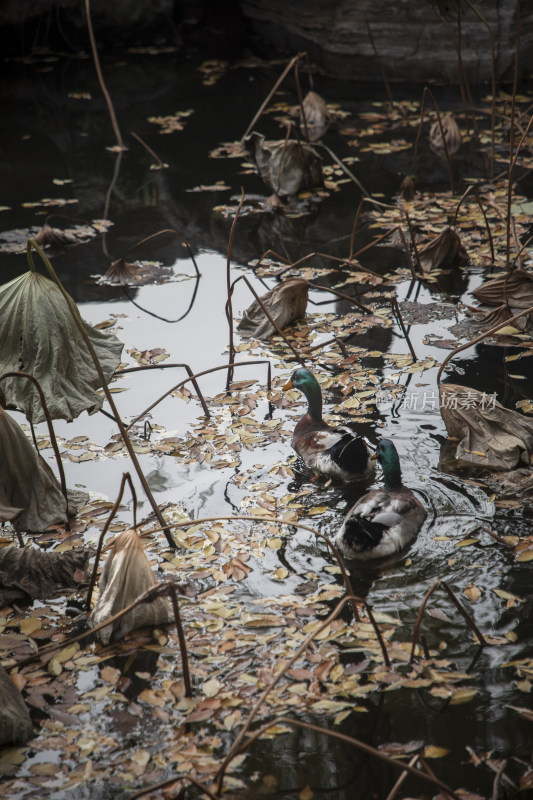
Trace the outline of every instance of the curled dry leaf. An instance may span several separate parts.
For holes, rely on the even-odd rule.
[[[521,269],[516,269],[506,275],[488,280],[480,286],[473,290],[472,294],[481,302],[487,305],[494,306],[505,304],[515,309],[520,310],[533,306],[533,274]]]
[[[294,321],[305,316],[307,304],[309,287],[308,282],[302,278],[289,278],[278,285],[261,297],[261,301],[280,329],[284,329]],[[262,339],[272,336],[276,331],[260,304],[256,299],[245,312],[241,321],[237,327],[244,339],[252,337]]]
[[[435,153],[441,157],[446,157],[446,150],[444,146],[442,133],[444,133],[444,139],[449,156],[455,155],[461,144],[461,134],[458,126],[453,116],[449,115],[445,117],[441,117],[442,129],[438,119],[430,126],[429,138],[430,146]]]
[[[302,102],[302,108],[299,109],[299,125],[301,133],[308,141],[313,142],[318,140],[328,130],[330,123],[330,118],[326,103],[320,95],[313,91],[309,91]]]
[[[30,271],[0,287],[0,373],[21,370],[31,373],[40,382],[52,419],[73,420],[85,410],[93,414],[101,408],[104,399],[96,391],[101,384],[92,359],[81,334],[76,325],[68,303],[55,283],[41,274]],[[39,396],[32,382],[24,378],[14,377],[0,382],[0,403],[23,411],[31,422],[38,423],[45,420]],[[99,359],[105,378],[109,381],[119,363],[123,344],[112,334],[96,330],[87,323],[81,321]],[[73,303],[76,315],[78,310]]]
[[[76,589],[86,582],[87,577],[85,572],[90,552],[81,548],[63,552],[48,552],[28,547],[22,548],[8,547],[0,549],[0,603],[3,607],[9,603],[48,598]]]
[[[442,231],[439,235],[418,249],[418,254],[423,272],[427,273],[442,266],[450,266],[456,263],[464,263],[469,259],[466,251],[462,245],[459,236],[452,228],[448,227]]]
[[[487,330],[503,323],[512,318],[516,312],[512,310],[505,304],[483,315],[480,309],[475,309],[480,315],[473,318],[472,324],[480,328],[486,328]],[[513,322],[511,326],[502,327],[492,335],[496,336],[507,336],[527,329],[530,324],[530,315],[525,315]],[[531,305],[533,306],[533,300]]]
[[[150,588],[156,585],[156,580],[144,551],[141,541],[134,529],[128,529],[117,537],[109,553],[100,578],[98,599],[87,623],[94,627],[125,608]],[[154,626],[171,622],[173,618],[173,612],[170,600],[166,597],[158,597],[141,604],[110,625],[103,628],[96,635],[105,644],[122,638],[131,631],[144,626]]]
[[[248,154],[254,160],[261,177],[270,190],[280,196],[292,195],[304,190],[323,186],[322,159],[313,148],[308,145],[292,140],[266,141],[264,136],[254,131],[243,140]]]
[[[440,386],[441,414],[449,436],[459,440],[456,452],[457,459],[496,470],[511,470],[523,464],[529,465],[533,449],[533,421],[516,412],[504,407],[491,396],[471,388],[447,383]]]
[[[18,424],[9,414],[0,407],[0,445],[2,453],[0,464],[0,521],[12,520],[15,529],[19,531],[36,531],[43,530],[53,524],[67,522],[65,502],[60,485],[49,466],[35,450]]]
[[[33,736],[33,728],[30,716],[22,696],[9,676],[1,666],[0,669],[0,745],[4,745],[17,742],[25,742]]]

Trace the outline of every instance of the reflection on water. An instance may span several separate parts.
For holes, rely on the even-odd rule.
[[[0,144],[5,155],[0,171],[7,209],[1,212],[2,230],[9,231],[42,224],[44,207],[30,208],[21,204],[51,196],[78,201],[55,210],[83,220],[100,219],[107,207],[114,224],[104,236],[56,253],[53,265],[87,321],[96,324],[113,317],[118,338],[137,350],[164,347],[174,361],[186,360],[195,373],[223,363],[229,333],[223,306],[226,298],[226,252],[230,222],[211,210],[237,193],[243,181],[249,193],[263,190],[255,176],[241,175],[233,160],[210,159],[207,154],[222,141],[236,141],[272,85],[270,72],[234,69],[213,90],[201,86],[195,65],[163,58],[148,60],[127,56],[108,65],[108,80],[123,130],[136,130],[170,167],[157,173],[150,169],[153,158],[133,139],[120,160],[104,149],[113,137],[89,62],[76,62],[36,76],[28,66],[1,88],[13,107],[8,126],[0,119]],[[421,689],[386,690],[377,697],[354,699],[354,712],[334,729],[371,743],[422,741],[451,749],[440,770],[454,786],[465,785],[490,795],[494,773],[468,762],[467,747],[504,756],[526,756],[531,728],[508,707],[526,705],[503,664],[529,654],[533,639],[529,565],[515,563],[508,549],[478,528],[482,522],[499,535],[530,532],[530,517],[521,509],[496,509],[472,472],[451,463],[446,455],[445,431],[437,407],[410,408],[402,396],[396,404],[369,413],[372,421],[358,426],[374,442],[382,435],[393,437],[401,457],[404,483],[422,497],[429,516],[410,550],[388,565],[348,564],[355,592],[401,623],[394,638],[409,644],[422,596],[438,580],[445,580],[484,632],[509,637],[505,643],[480,649],[447,593],[438,589],[432,597],[421,627],[428,646],[470,675],[478,693],[467,705],[452,707]],[[314,799],[386,796],[399,773],[343,743],[309,731],[299,730],[255,745],[245,768],[248,775],[272,776],[262,786],[279,798],[312,786]],[[212,470],[196,462],[184,463],[178,458],[143,455],[140,461],[158,502],[180,504],[192,518],[246,512],[246,488],[234,478],[246,474],[250,483],[268,482],[271,465],[290,456],[287,439],[242,451],[240,467]],[[300,218],[263,214],[240,219],[233,249],[234,266],[245,265],[271,249],[292,262],[314,251],[346,258],[360,194],[349,183]],[[282,547],[249,564],[251,571],[237,586],[235,596],[244,602],[284,594],[311,593],[319,583],[340,582],[335,560],[322,539],[290,526]],[[453,361],[465,374],[447,371],[445,378],[493,393],[509,408],[528,395],[532,377],[527,358],[519,362],[520,379],[503,359],[515,350],[479,345]],[[182,246],[162,237],[150,253],[173,273],[169,283],[123,288],[97,282],[111,262],[142,238],[169,226],[179,231],[191,245],[201,276],[197,277]],[[327,510],[306,520],[332,539],[345,513],[368,487],[310,484],[308,474],[296,463],[293,476],[278,481],[276,492],[295,495],[303,518],[315,506]],[[185,375],[183,370],[124,375],[117,384],[129,390],[115,396],[123,418],[130,419]],[[452,303],[464,296],[472,278],[466,271],[450,270],[431,285],[396,284],[397,298],[419,304]],[[405,152],[382,158],[370,153],[357,164],[361,182],[390,197],[396,191],[410,159]],[[66,464],[68,482],[113,497],[126,463],[122,459]],[[168,398],[151,414],[153,423],[182,438],[201,415],[201,404]],[[449,319],[408,325],[415,353],[441,360],[446,352],[426,341],[426,335],[447,338]],[[97,442],[107,443],[116,430],[110,421],[99,415],[55,427],[66,440],[80,432]],[[408,352],[399,331],[380,327],[351,338],[349,344],[396,353]],[[406,264],[403,252],[390,246],[365,252],[360,262],[382,275]],[[158,136],[146,118],[191,107],[195,112],[176,136]],[[116,662],[111,665],[134,676],[124,691],[131,700],[149,683],[152,666]],[[435,369],[401,378],[407,395],[435,390]],[[446,182],[446,167],[421,151],[425,182],[436,186]],[[26,270],[23,256],[1,252],[2,280],[8,280]],[[201,389],[210,398],[223,391],[226,376],[221,372],[201,378]],[[359,87],[344,87],[342,103],[349,111],[368,106]],[[234,288],[233,307],[240,314],[252,301],[242,281]],[[348,670],[365,670],[360,653],[346,652],[341,659]],[[356,251],[370,241],[374,233],[363,224],[354,239]],[[194,186],[228,182],[230,191],[189,192]],[[350,304],[332,299],[319,310],[347,314]],[[84,797],[124,796],[117,790],[93,786]],[[277,406],[272,413],[291,431],[295,417]],[[124,734],[130,717],[106,720],[106,726]],[[246,272],[259,294],[275,283]],[[492,590],[501,588],[521,599],[515,608]],[[90,86],[94,103],[69,96]],[[283,583],[269,577],[281,565],[290,573]],[[265,117],[265,134],[278,136],[277,122]],[[258,378],[257,367],[245,367],[237,379]],[[52,795],[59,800],[81,798],[78,789]],[[429,795],[427,786],[409,783],[409,793]],[[479,599],[472,603],[465,592],[471,585],[480,589]],[[253,412],[261,420],[269,413],[266,402]],[[328,285],[340,283],[349,273],[339,270]],[[457,163],[469,175],[481,165]],[[325,719],[302,713],[303,718],[325,726]],[[325,294],[314,291],[310,303],[324,302]],[[338,397],[332,387],[326,401],[333,406]],[[341,137],[333,131],[335,147],[342,148]],[[141,741],[138,731],[125,744]],[[199,592],[210,587],[198,578]],[[373,288],[353,286],[354,294]],[[380,378],[391,372],[378,365]]]

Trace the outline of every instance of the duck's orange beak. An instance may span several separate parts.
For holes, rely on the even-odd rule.
[[[293,388],[293,386],[290,378],[287,383],[281,388],[284,390],[288,390]]]
[[[376,453],[374,453],[370,456],[370,460],[376,460],[377,458],[377,457]]]

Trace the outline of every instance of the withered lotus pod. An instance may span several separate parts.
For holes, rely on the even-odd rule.
[[[80,314],[72,299],[68,302],[54,282],[32,269],[0,287],[0,373],[22,370],[34,376],[40,382],[52,419],[73,420],[85,410],[93,414],[101,408],[104,398],[97,393],[100,381],[88,348],[72,316]],[[42,422],[45,418],[37,391],[31,382],[14,376],[0,383],[0,403],[6,407],[14,408],[24,412],[32,423]],[[110,380],[119,363],[123,344],[112,334],[98,330],[82,320],[83,326],[99,359],[106,380]]]
[[[530,466],[533,450],[533,420],[503,406],[492,395],[467,387],[448,383],[440,385],[440,411],[449,436],[458,440],[456,458],[492,470],[509,470],[525,465]]]
[[[414,199],[415,189],[415,184],[413,178],[410,176],[406,176],[402,181],[400,188],[400,195],[406,202],[410,202]]]
[[[247,151],[255,162],[260,176],[271,191],[282,197],[295,194],[306,189],[312,189],[323,186],[322,159],[311,146],[294,140],[266,141],[263,135],[253,132],[243,140]]]
[[[330,118],[326,103],[320,95],[313,91],[309,91],[302,102],[302,108],[299,109],[299,126],[302,135],[306,137],[308,141],[313,142],[319,140],[328,129],[330,124]]]
[[[458,235],[451,227],[445,229],[436,237],[423,246],[418,248],[418,254],[423,272],[428,273],[432,270],[440,267],[453,265],[455,263],[464,263],[469,259],[466,251],[462,245]]]
[[[429,135],[430,147],[436,154],[442,157],[446,157],[446,150],[447,149],[448,155],[451,156],[456,153],[461,144],[461,134],[458,126],[453,116],[449,115],[445,117],[441,117],[442,129],[438,119],[431,125]],[[443,141],[443,132],[446,145],[445,149]]]
[[[305,316],[307,304],[309,287],[308,283],[305,279],[296,277],[285,280],[261,297],[261,301],[280,330],[288,326],[295,320]],[[244,338],[254,337],[260,339],[266,339],[277,332],[259,302],[255,300],[245,312],[241,321],[237,327]]]
[[[42,531],[51,525],[66,522],[67,518],[65,502],[60,485],[49,466],[35,450],[18,424],[4,409],[0,407],[0,448],[2,455],[0,462],[0,521],[11,520],[17,531]]]
[[[134,529],[130,529],[119,534],[111,548],[100,577],[98,599],[88,621],[93,628],[128,606],[151,587],[156,585],[156,580],[144,551],[141,540]],[[98,631],[96,635],[105,644],[122,638],[131,631],[144,626],[154,626],[171,622],[173,618],[172,604],[167,597],[158,597],[142,603],[114,622]]]
[[[518,268],[505,275],[496,278],[490,279],[471,292],[483,304],[497,306],[504,303],[515,309],[524,309],[533,306],[533,274]]]

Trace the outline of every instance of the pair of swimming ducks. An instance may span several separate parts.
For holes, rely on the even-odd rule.
[[[284,389],[298,388],[305,396],[308,404],[307,412],[297,423],[293,436],[293,447],[308,467],[318,474],[347,481],[363,481],[373,477],[375,470],[374,463],[376,459],[382,467],[384,484],[383,488],[371,491],[363,495],[350,510],[336,536],[335,543],[346,558],[367,559],[388,557],[404,549],[417,534],[427,515],[425,509],[410,489],[402,485],[399,457],[393,441],[381,438],[374,455],[369,453],[365,440],[345,425],[333,428],[322,419],[322,396],[320,387],[315,377],[308,369],[296,369]]]

